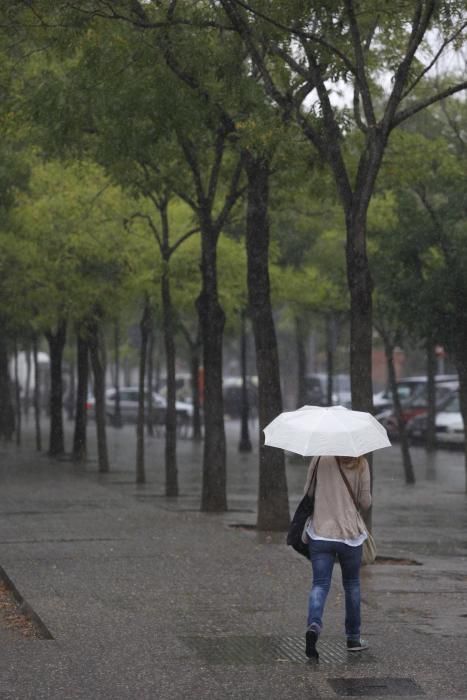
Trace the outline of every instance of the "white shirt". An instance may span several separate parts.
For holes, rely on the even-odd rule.
[[[357,537],[350,539],[327,538],[317,535],[314,530],[312,520],[310,520],[306,529],[306,533],[311,539],[318,540],[336,542],[340,542],[350,546],[355,547],[360,546],[367,538],[367,533],[362,533]]]

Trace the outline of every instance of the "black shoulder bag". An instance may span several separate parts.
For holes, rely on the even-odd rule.
[[[295,551],[309,559],[310,558],[308,545],[302,541],[302,536],[305,525],[308,518],[313,515],[315,497],[317,470],[320,458],[319,456],[314,468],[309,488],[307,492],[303,497],[298,505],[289,527],[287,535],[287,545],[291,546]],[[309,496],[308,493],[314,482],[313,496]]]

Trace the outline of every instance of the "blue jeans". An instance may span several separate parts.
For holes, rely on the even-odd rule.
[[[309,548],[313,574],[313,582],[309,597],[308,622],[319,634],[322,628],[322,618],[326,600],[330,587],[334,563],[337,557],[341,567],[343,588],[345,592],[345,631],[348,639],[360,640],[360,569],[363,546],[353,547],[340,542],[309,539]]]

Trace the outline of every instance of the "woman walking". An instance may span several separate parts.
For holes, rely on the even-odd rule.
[[[337,558],[341,567],[343,588],[345,593],[345,630],[348,651],[355,652],[368,648],[368,644],[360,638],[360,571],[363,543],[368,536],[362,519],[357,512],[350,488],[360,509],[366,510],[371,506],[370,475],[368,463],[364,457],[345,457],[323,456],[312,458],[305,486],[305,494],[315,495],[313,516],[308,519],[303,532],[303,541],[308,544],[313,574],[313,581],[309,599],[306,639],[306,655],[310,658],[319,658],[316,645],[323,626],[322,620],[326,600],[330,587],[334,564]]]

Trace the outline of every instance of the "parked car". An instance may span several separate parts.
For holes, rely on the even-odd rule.
[[[402,415],[405,425],[417,416],[426,414],[428,409],[428,395],[427,384],[426,382],[416,390],[410,399],[403,403],[403,408]],[[459,386],[458,381],[446,381],[437,379],[435,384],[436,388],[436,404],[441,407],[453,393],[457,392]],[[376,415],[376,417],[385,428],[392,439],[398,438],[398,426],[397,419],[392,409],[388,409]]]
[[[426,386],[428,381],[426,375],[414,376],[405,377],[397,382],[399,397],[403,405],[408,403],[421,388]],[[373,397],[374,413],[379,414],[385,410],[391,409],[393,405],[392,391],[388,388],[386,390],[376,393]],[[435,382],[457,382],[457,375],[448,375],[440,374],[435,377]]]
[[[305,382],[306,404],[311,405],[325,406],[328,404],[327,397],[327,383],[328,375],[325,373],[316,373],[305,376]],[[350,406],[351,402],[350,375],[340,373],[333,376],[333,385],[332,404],[337,405]]]
[[[453,445],[464,443],[464,427],[461,413],[460,412],[460,401],[458,391],[451,396],[443,402],[435,418],[435,434],[437,443]],[[427,427],[427,413],[417,416],[409,421],[407,425],[407,431],[410,438],[413,442],[422,442],[426,439]]]
[[[425,385],[427,381],[427,376],[410,376],[402,379],[397,382],[397,386],[399,398],[402,403],[409,401],[413,395],[420,387]],[[373,399],[374,413],[379,414],[384,410],[391,409],[393,405],[393,398],[392,391],[388,388],[380,392],[374,394]]]
[[[465,439],[464,430],[464,426],[462,416],[460,410],[460,398],[457,391],[456,394],[446,403],[442,409],[436,416],[436,442],[443,444],[463,444]]]
[[[138,412],[139,387],[130,386],[119,388],[120,400],[120,412],[123,423],[136,423]],[[152,402],[151,421],[156,425],[160,425],[164,423],[166,414],[167,404],[166,399],[158,393],[152,392]],[[105,407],[106,417],[111,424],[114,419],[115,414],[116,392],[115,388],[111,388],[106,391]],[[184,423],[193,415],[193,405],[187,402],[176,401],[177,422]],[[95,399],[92,397],[88,399],[87,407],[90,414],[95,415]],[[149,397],[147,391],[145,391],[145,401],[147,402]]]

